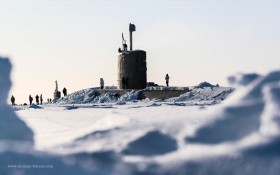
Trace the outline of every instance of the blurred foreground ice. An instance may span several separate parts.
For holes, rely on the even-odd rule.
[[[9,75],[11,66],[7,59],[0,59],[0,85],[1,91],[0,116],[2,120],[0,137],[0,174],[22,174],[26,175],[45,174],[110,174],[114,175],[139,174],[147,175],[158,174],[205,174],[222,175],[226,174],[263,175],[273,175],[280,172],[280,139],[279,135],[280,113],[280,71],[272,72],[264,76],[259,76],[238,90],[221,104],[209,107],[190,106],[180,102],[179,98],[170,102],[146,101],[134,102],[123,105],[108,103],[80,105],[50,105],[40,109],[32,108],[15,112],[31,127],[35,134],[35,149],[32,144],[33,139],[31,130],[21,121],[6,103],[7,94],[10,87]],[[19,165],[31,165],[23,167],[16,167]],[[37,169],[36,165],[43,165]]]

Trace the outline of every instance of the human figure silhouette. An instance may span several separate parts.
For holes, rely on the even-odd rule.
[[[67,90],[64,86],[63,91],[64,97],[67,96]]]
[[[15,98],[12,94],[11,101],[12,105],[15,106]]]
[[[43,100],[42,93],[40,96],[40,105],[42,105]]]
[[[169,85],[169,75],[167,73],[165,77],[166,83],[167,88]]]
[[[39,96],[37,95],[35,96],[36,102],[36,104],[39,105]]]
[[[30,95],[29,94],[29,99],[30,105],[31,105],[33,101],[33,97]]]

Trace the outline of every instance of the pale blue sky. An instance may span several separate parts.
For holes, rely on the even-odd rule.
[[[0,55],[10,57],[14,65],[14,70],[12,76],[14,83],[12,91],[19,103],[27,102],[29,94],[33,96],[42,93],[45,99],[52,97],[55,86],[54,80],[58,80],[60,91],[65,86],[69,92],[91,87],[99,86],[99,78],[103,77],[106,85],[117,85],[117,50],[121,45],[121,32],[128,40],[128,24],[133,23],[137,26],[134,35],[134,49],[142,49],[147,52],[148,80],[160,84],[164,84],[164,77],[167,72],[170,76],[170,85],[186,86],[195,85],[203,81],[225,85],[227,76],[239,72],[254,72],[265,73],[271,70],[279,69],[280,23],[280,2],[276,1],[263,0],[184,0],[121,0],[67,0],[0,0]]]

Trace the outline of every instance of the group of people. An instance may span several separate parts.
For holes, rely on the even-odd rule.
[[[38,105],[42,105],[43,102],[43,98],[41,93],[40,98],[37,94],[35,97],[37,106]],[[11,101],[12,105],[15,106],[15,98],[12,94]],[[29,100],[30,106],[33,102],[33,98],[30,94],[29,96]]]
[[[43,103],[43,98],[42,93],[39,97],[38,93],[35,97],[36,103],[38,105],[42,105]],[[11,102],[14,107],[15,105],[15,98],[12,94],[11,98]],[[30,94],[29,96],[29,103],[31,106],[33,102],[33,98]],[[67,96],[67,90],[64,86],[63,92],[64,96]],[[50,99],[47,99],[48,104],[49,103],[52,102],[52,101],[51,97]],[[25,105],[27,105],[26,103]],[[104,84],[103,85],[104,87]]]
[[[38,93],[35,97],[36,101],[37,106],[38,105],[42,105],[43,100],[42,93],[39,98]],[[29,97],[29,102],[31,106],[33,102],[33,98],[30,94]]]
[[[43,98],[41,93],[40,98],[37,94],[35,97],[37,106],[38,105],[42,105],[43,101]],[[126,88],[128,83],[128,78],[123,77],[122,80],[123,88]],[[103,78],[100,78],[100,89],[104,89],[104,82]],[[170,79],[168,74],[167,73],[165,77],[166,83],[167,88],[169,85],[169,79]],[[12,105],[15,105],[15,98],[12,94],[11,101]],[[67,90],[64,86],[63,91],[64,97],[67,96]],[[30,94],[29,97],[29,101],[30,105],[31,105],[33,101],[33,98]],[[49,103],[53,100],[51,99],[47,99],[47,102]]]

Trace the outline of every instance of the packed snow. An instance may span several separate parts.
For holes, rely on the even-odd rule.
[[[189,92],[186,93],[181,95],[178,97],[171,98],[166,100],[166,101],[181,102],[186,102],[187,104],[194,105],[209,105],[216,104],[226,99],[234,90],[233,88],[227,87],[206,86],[205,86],[205,84],[204,84],[201,86],[196,87]]]
[[[29,106],[29,108],[38,109],[42,109],[42,107],[33,103]]]
[[[197,86],[195,87],[198,88],[202,88],[209,87],[211,88],[216,87],[208,82],[202,82]],[[220,85],[216,85],[217,87]]]
[[[181,90],[189,91],[177,97],[170,98],[165,100],[165,102],[182,102],[189,105],[209,105],[216,104],[226,99],[234,90],[234,88],[228,87],[222,87],[205,82],[201,82],[198,86],[192,87],[148,87],[144,90],[151,90],[149,91],[158,90],[166,91]],[[96,103],[98,104],[103,103],[126,104],[129,102],[133,102],[139,100],[139,96],[142,90],[135,91],[137,90],[132,90],[127,92],[123,95],[117,96],[113,93],[105,93],[101,95],[98,95],[99,88],[90,88],[88,89],[84,89],[73,93],[61,98],[54,102],[54,103],[62,105],[71,104],[92,104]],[[153,101],[153,99],[144,99],[144,101]]]
[[[61,104],[80,104],[99,103],[115,103],[119,104],[131,101],[138,100],[139,92],[140,91],[137,91],[133,90],[119,97],[113,94],[107,93],[101,95],[97,95],[97,89],[100,89],[98,88],[88,88],[90,89],[86,89],[75,92],[65,97],[63,97],[54,102],[54,103]]]
[[[139,101],[135,100],[138,91],[131,92],[111,102],[111,97],[100,103],[92,101],[91,93],[95,90],[85,90],[54,104],[43,105],[42,109],[37,110],[27,107],[23,107],[15,112],[6,103],[7,95],[11,85],[9,77],[11,65],[7,59],[0,59],[0,85],[1,91],[0,116],[2,120],[0,136],[0,158],[1,162],[0,173],[9,175],[18,174],[28,175],[43,174],[96,174],[127,175],[131,174],[142,175],[183,174],[238,175],[277,175],[280,171],[280,134],[280,71],[275,71],[263,76],[259,76],[243,85],[245,87],[234,90],[230,88],[214,86],[204,86],[196,87],[187,93],[167,101],[159,101],[150,99]],[[196,101],[203,101],[204,107],[189,104],[196,95]],[[208,106],[208,101],[220,100],[220,104]],[[106,93],[101,97],[106,98]],[[125,101],[124,105],[118,104]]]
[[[91,103],[94,99],[96,91],[96,88],[88,88],[90,89],[86,89],[79,91],[73,93],[68,95],[68,96],[60,98],[57,102],[57,103],[62,104],[72,104],[79,103],[77,104],[84,103]]]
[[[260,75],[255,73],[250,73],[246,74],[242,73],[238,73],[238,74],[228,77],[228,80],[231,85],[236,87],[241,86],[245,86],[247,85],[256,79],[260,77]]]

